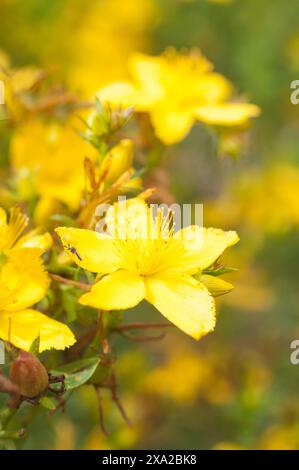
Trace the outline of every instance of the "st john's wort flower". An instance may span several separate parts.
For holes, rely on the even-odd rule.
[[[259,115],[260,111],[258,106],[245,102],[233,101],[233,86],[224,76],[213,71],[213,65],[197,50],[191,50],[189,54],[183,53],[178,53],[170,47],[162,56],[152,56],[138,53],[132,56],[129,64],[132,77],[132,82],[114,82],[100,89],[96,96],[103,102],[107,102],[116,106],[134,106],[137,112],[148,112],[157,136],[165,145],[170,145],[180,141],[187,135],[196,120],[215,126],[242,126],[247,124],[251,118]]]
[[[227,247],[235,244],[238,240],[238,234],[233,231],[225,232],[219,229],[207,229],[192,225],[174,233],[170,212],[165,217],[160,209],[156,215],[143,200],[131,199],[132,200],[118,202],[108,210],[106,218],[107,233],[98,233],[94,231],[75,228],[61,227],[56,230],[64,246],[71,246],[76,249],[68,252],[76,264],[89,271],[99,273],[98,279],[89,292],[83,295],[79,300],[81,304],[105,310],[121,310],[131,308],[139,304],[144,299],[152,304],[170,321],[183,331],[196,339],[215,329],[215,302],[207,286],[212,285],[214,290],[230,291],[232,286],[224,281],[205,274],[198,280],[201,272],[215,262]]]

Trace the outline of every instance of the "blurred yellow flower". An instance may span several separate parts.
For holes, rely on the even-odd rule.
[[[143,379],[143,386],[146,392],[152,393],[156,395],[171,399],[181,406],[192,405],[200,398],[211,404],[216,405],[226,403],[234,398],[234,388],[226,372],[218,363],[217,359],[207,355],[198,354],[198,351],[184,348],[184,343],[178,345],[175,337],[172,341],[167,349],[169,356],[164,363],[151,371]]]
[[[49,279],[40,259],[41,250],[37,248],[15,248],[7,257],[5,262],[1,265],[0,276],[0,338],[11,343],[15,346],[24,350],[29,350],[34,340],[40,338],[39,352],[49,349],[64,349],[74,344],[75,340],[74,336],[67,326],[29,307],[42,299],[47,291],[49,284]]]
[[[9,250],[23,248],[37,248],[44,251],[52,246],[52,239],[49,233],[40,234],[38,229],[30,230],[25,236],[23,233],[28,224],[28,219],[26,215],[22,213],[19,208],[14,208],[10,209],[10,213],[9,220],[7,220],[7,216],[4,209],[0,208],[0,252],[6,254]]]
[[[287,423],[289,424],[275,425],[268,428],[262,437],[258,447],[265,450],[298,450],[299,443],[298,432],[299,431],[297,423]]]
[[[36,119],[27,121],[23,126],[16,130],[11,143],[11,162],[19,180],[19,187],[25,192],[28,185],[27,193],[38,194],[43,198],[63,202],[71,210],[76,210],[80,203],[84,186],[84,158],[87,156],[95,158],[95,150],[76,133],[71,122],[64,124],[50,123],[48,124]]]
[[[69,81],[72,87],[79,90],[83,96],[89,98],[102,86],[112,80],[126,78],[126,72],[124,65],[129,55],[137,49],[146,47],[148,42],[147,33],[154,23],[157,7],[152,0],[130,0],[130,2],[123,2],[123,0],[102,0],[89,3],[88,8],[84,8],[76,22],[76,28],[70,32],[71,41],[69,45],[68,71]]]
[[[214,300],[204,283],[192,277],[214,263],[227,247],[235,244],[239,240],[235,231],[224,232],[213,228],[203,229],[196,226],[190,226],[174,233],[171,211],[165,217],[159,208],[156,217],[144,201],[138,198],[117,203],[108,210],[106,217],[107,233],[98,233],[90,230],[62,227],[56,230],[65,248],[72,247],[76,250],[70,255],[76,264],[89,271],[104,274],[94,285],[89,293],[83,295],[80,299],[81,304],[105,310],[116,310],[132,308],[145,299],[155,306],[162,314],[184,332],[197,339],[214,329],[215,321],[215,305]]]
[[[295,227],[299,227],[299,213],[298,209],[299,187],[299,169],[295,164],[275,162],[263,168],[253,168],[238,176],[227,189],[224,195],[220,195],[218,201],[207,204],[207,210],[208,216],[211,221],[217,220],[224,224],[231,224],[243,226],[243,230],[250,231],[251,244],[256,238],[259,245],[267,233],[284,233]]]
[[[196,119],[211,125],[228,126],[242,126],[248,122],[249,118],[259,116],[260,110],[256,105],[240,102],[231,101],[233,90],[232,84],[223,76],[214,72],[212,64],[197,50],[191,50],[189,54],[183,53],[176,53],[174,49],[169,49],[163,55],[156,57],[143,54],[133,54],[129,64],[133,82],[115,82],[110,84],[98,91],[97,95],[100,100],[111,103],[112,105],[135,106],[137,111],[150,113],[151,120],[157,136],[162,142],[168,145],[173,144],[183,139],[189,132]]]
[[[213,448],[213,450],[235,450],[239,451],[242,450],[246,450],[246,448],[236,443],[228,441],[224,441],[217,443]]]
[[[213,379],[213,374],[210,366],[207,361],[203,361],[198,355],[182,352],[178,355],[175,355],[164,365],[155,369],[149,373],[145,380],[145,384],[146,390],[172,399],[178,403],[183,405],[194,402],[198,395],[200,390],[206,387],[208,383],[210,384]]]
[[[12,68],[9,56],[4,51],[0,49],[0,80],[3,81],[5,89],[5,105],[10,114],[15,118],[19,116],[25,104],[26,100],[23,95],[24,93],[29,91],[41,78],[43,75],[42,71],[36,67],[32,66],[21,67],[16,69]]]
[[[4,209],[0,209],[0,331],[0,338],[10,342],[17,347],[28,351],[33,341],[40,335],[40,352],[49,348],[62,349],[73,344],[76,340],[68,327],[56,321],[37,311],[28,308],[43,298],[49,286],[49,278],[43,267],[40,257],[45,250],[50,247],[52,241],[49,234],[38,235],[36,230],[29,232],[25,235],[21,236],[28,222],[27,218],[18,208],[10,210],[10,217],[8,222]]]

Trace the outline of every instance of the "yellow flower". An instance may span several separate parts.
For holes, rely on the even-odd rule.
[[[34,229],[23,235],[23,233],[28,224],[28,219],[26,215],[22,213],[18,207],[10,209],[10,213],[9,220],[7,220],[7,216],[4,209],[0,207],[0,253],[8,254],[6,253],[12,249],[29,248],[38,248],[42,252],[51,247],[52,243],[52,239],[49,233],[39,234],[39,229]]]
[[[258,107],[252,104],[231,101],[233,90],[232,84],[223,76],[214,72],[212,64],[197,51],[191,51],[189,55],[176,53],[172,48],[163,55],[158,57],[141,54],[133,54],[130,63],[130,70],[133,78],[133,82],[114,82],[101,89],[97,94],[98,98],[113,105],[135,106],[137,111],[150,113],[150,117],[157,136],[163,142],[168,145],[173,144],[183,139],[189,132],[196,119],[211,125],[232,126],[238,126],[246,124],[251,117],[258,116],[260,111]]]
[[[23,233],[28,223],[28,218],[17,208],[12,208],[10,212],[9,221],[4,210],[0,207],[0,338],[10,342],[17,347],[28,351],[33,341],[40,335],[40,352],[49,348],[62,349],[73,344],[76,340],[68,327],[35,310],[28,308],[42,299],[45,295],[49,285],[49,277],[45,271],[40,256],[52,245],[52,239],[49,233],[39,234],[37,230],[32,230],[24,235]]]
[[[90,145],[79,136],[69,123],[62,125],[56,124],[47,124],[37,120],[31,120],[17,130],[12,140],[11,147],[11,161],[19,179],[20,188],[24,179],[29,184],[32,179],[33,191],[45,198],[63,202],[72,210],[76,210],[80,203],[84,186],[84,160],[86,156],[94,158],[95,152]]]
[[[238,241],[238,236],[234,231],[226,232],[215,229],[203,229],[196,226],[187,227],[174,233],[173,227],[169,228],[171,224],[171,212],[165,217],[159,208],[156,218],[144,201],[136,199],[118,202],[108,210],[106,218],[107,233],[100,233],[83,229],[60,227],[57,231],[65,247],[75,247],[75,252],[69,254],[75,262],[84,269],[101,274],[89,293],[83,295],[79,300],[81,304],[105,310],[127,309],[135,306],[145,299],[155,306],[163,315],[183,331],[196,339],[214,329],[215,321],[215,307],[214,300],[204,283],[192,277],[213,264],[225,249]]]
[[[39,352],[41,352],[47,349],[64,349],[74,344],[75,340],[74,336],[67,326],[29,307],[41,300],[44,296],[49,286],[49,278],[47,274],[44,270],[40,256],[42,252],[40,248],[30,248],[15,248],[9,252],[0,268],[0,338],[11,343],[18,348],[28,351],[35,339],[40,338]]]

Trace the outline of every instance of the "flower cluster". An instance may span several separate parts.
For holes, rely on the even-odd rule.
[[[14,395],[11,406],[18,407],[24,401],[55,409],[49,394],[66,393],[86,383],[93,384],[99,396],[102,387],[110,389],[113,400],[126,420],[126,416],[117,394],[114,364],[115,358],[109,338],[114,333],[124,334],[132,328],[120,312],[136,307],[144,300],[156,308],[168,321],[157,327],[173,326],[197,340],[215,329],[216,317],[215,297],[232,291],[233,286],[219,276],[231,270],[218,262],[225,250],[238,242],[238,233],[190,224],[177,229],[173,210],[160,207],[156,211],[154,202],[163,203],[148,182],[152,168],[158,167],[164,157],[165,147],[184,138],[196,120],[215,126],[230,127],[239,133],[246,127],[250,118],[259,115],[258,106],[234,100],[232,86],[226,78],[214,72],[211,63],[196,50],[186,54],[169,50],[159,58],[136,54],[130,62],[134,81],[112,83],[99,91],[95,103],[83,103],[62,91],[43,99],[42,94],[47,87],[46,82],[40,90],[39,83],[47,79],[31,69],[12,72],[8,63],[1,56],[10,98],[4,108],[7,125],[13,128],[7,146],[9,150],[8,182],[0,192],[0,278],[0,338],[4,340],[11,367],[10,377],[3,377],[6,392]],[[54,349],[59,351],[72,348],[67,355],[50,353],[49,371],[40,363],[37,356],[44,351]],[[153,137],[145,143],[146,137],[153,129],[160,141]],[[61,382],[61,389],[55,388],[55,382]]]

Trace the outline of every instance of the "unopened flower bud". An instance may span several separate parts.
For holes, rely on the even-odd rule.
[[[100,137],[105,134],[109,132],[109,123],[107,122],[107,118],[104,114],[100,114],[95,111],[93,111],[90,115],[88,119],[88,124],[91,131],[93,135]]]
[[[216,276],[203,274],[198,277],[198,278],[207,288],[211,294],[215,297],[223,295],[229,292],[234,288],[231,284]]]
[[[132,140],[128,139],[122,139],[120,143],[112,148],[106,156],[103,162],[103,166],[108,165],[108,169],[106,179],[109,182],[114,182],[126,171],[131,168],[133,162],[134,152],[134,145]]]
[[[38,396],[46,390],[49,384],[49,380],[47,371],[38,358],[31,353],[23,351],[20,351],[18,357],[12,362],[10,370],[10,380],[19,387],[21,395],[30,398]]]

